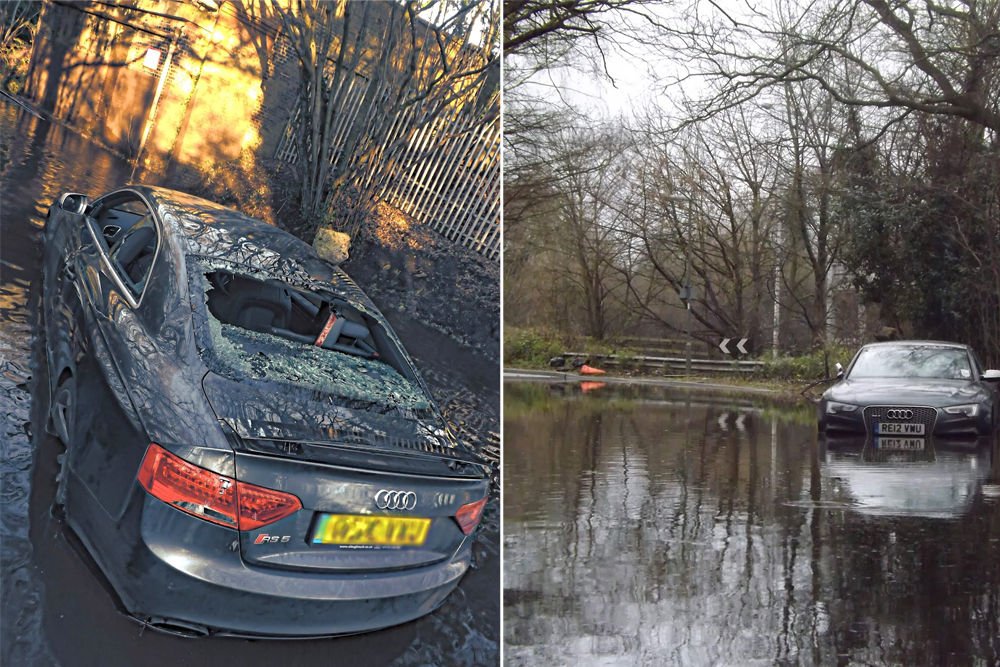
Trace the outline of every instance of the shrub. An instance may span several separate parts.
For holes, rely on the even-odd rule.
[[[838,362],[846,366],[855,353],[853,349],[841,346],[831,346],[803,355],[765,359],[765,365],[757,372],[757,376],[764,379],[814,381],[827,377],[827,364],[830,376],[835,374],[834,365]]]
[[[546,367],[550,359],[561,354],[565,351],[565,346],[562,340],[554,334],[542,330],[527,328],[504,327],[504,364],[509,365],[520,365],[532,367]]]

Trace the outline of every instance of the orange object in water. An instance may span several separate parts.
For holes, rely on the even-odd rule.
[[[607,383],[598,381],[581,381],[579,385],[582,392],[585,393],[598,390],[603,388],[607,386]]]
[[[579,373],[585,375],[604,375],[606,371],[599,369],[583,364],[579,369]]]

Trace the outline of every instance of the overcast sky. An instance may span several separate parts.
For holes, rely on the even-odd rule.
[[[604,54],[611,80],[601,73],[602,66],[600,54],[590,41],[582,40],[571,65],[539,72],[532,81],[543,98],[553,102],[560,97],[583,113],[593,117],[614,117],[636,113],[651,105],[672,111],[677,107],[682,95],[697,97],[705,92],[704,80],[697,78],[688,78],[682,83],[676,83],[687,70],[688,63],[678,62],[676,53],[660,45],[651,45],[651,39],[638,36],[638,29],[623,27],[619,36],[620,47],[606,46]],[[681,27],[689,16],[695,11],[703,20],[710,15],[719,17],[719,7],[731,16],[752,22],[747,4],[740,0],[718,0],[714,3],[699,2],[665,4],[652,7],[661,22],[672,27]],[[633,26],[650,26],[633,17]],[[664,34],[657,37],[665,41]]]

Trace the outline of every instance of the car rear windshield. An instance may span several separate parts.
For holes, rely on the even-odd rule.
[[[206,306],[207,335],[203,355],[212,371],[237,380],[266,380],[293,384],[352,401],[420,412],[430,409],[430,403],[400,348],[380,320],[344,299],[291,286],[280,281],[218,268],[188,271],[194,283],[192,291]]]
[[[890,347],[881,346],[862,349],[850,373],[850,378],[927,378],[969,380],[973,377],[968,355],[964,349],[938,346],[910,346]]]

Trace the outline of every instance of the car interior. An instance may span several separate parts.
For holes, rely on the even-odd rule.
[[[120,202],[109,201],[94,210],[93,216],[107,246],[109,258],[125,284],[138,296],[142,293],[151,268],[157,245],[156,229],[150,212],[141,200],[131,198]]]
[[[345,300],[323,296],[291,288],[277,281],[265,281],[221,270],[205,274],[212,288],[208,290],[207,306],[212,315],[221,322],[258,332],[265,333],[325,349],[386,362],[405,376],[410,375],[400,355],[379,324],[367,317]]]
[[[122,269],[132,282],[136,289],[137,293],[141,293],[155,254],[156,246],[156,232],[151,216],[146,215],[142,218],[125,233],[111,248],[109,255],[113,261]]]

